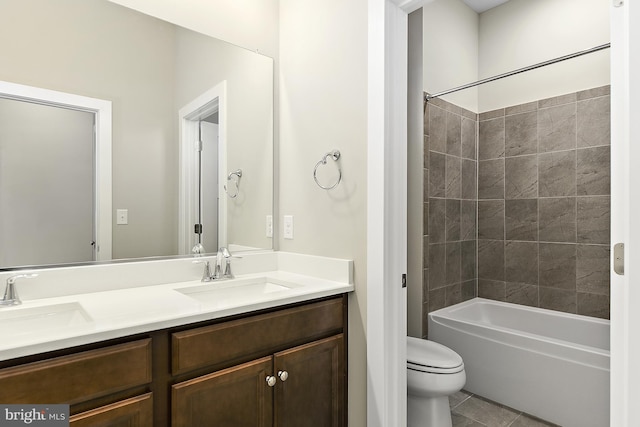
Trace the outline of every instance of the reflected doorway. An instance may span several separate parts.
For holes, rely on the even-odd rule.
[[[46,105],[20,100],[0,98],[0,266],[23,266],[37,264],[54,264],[93,261],[95,257],[94,151],[94,114],[51,105]]]
[[[200,217],[199,221],[200,227],[200,233],[196,233],[199,242],[208,252],[217,251],[218,247],[218,131],[219,127],[218,120],[218,111],[206,117],[199,122],[200,132],[201,150],[199,154],[199,175],[200,179],[199,192],[200,199],[198,208]]]
[[[0,270],[37,265],[52,265],[111,259],[112,250],[111,229],[111,102],[57,91],[0,81]]]
[[[226,228],[227,220],[226,215],[227,203],[221,184],[226,181],[220,178],[226,176],[226,149],[225,138],[226,122],[225,105],[226,83],[224,81],[199,96],[179,110],[180,142],[179,232],[179,254],[216,253],[219,247],[226,246],[227,235]]]

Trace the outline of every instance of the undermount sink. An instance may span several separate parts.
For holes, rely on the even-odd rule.
[[[231,305],[244,302],[255,302],[269,299],[277,294],[288,291],[299,286],[294,284],[277,281],[264,277],[259,278],[234,280],[214,282],[185,288],[175,289],[177,291],[204,304],[217,306],[226,305]]]
[[[34,333],[35,330],[39,333],[44,331],[61,330],[67,328],[87,325],[91,323],[92,319],[80,304],[75,302],[33,307],[18,306],[5,309],[0,309],[0,323],[3,328],[3,334],[15,337]]]

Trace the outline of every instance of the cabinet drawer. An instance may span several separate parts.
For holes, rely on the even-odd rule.
[[[0,402],[7,404],[40,403],[64,403],[73,404],[151,382],[151,339],[145,339],[104,348],[8,368],[0,370]]]
[[[172,371],[174,375],[209,366],[218,366],[236,364],[266,355],[271,352],[312,340],[318,337],[341,332],[343,327],[343,298],[338,298],[307,305],[231,321],[172,334]]]
[[[153,427],[153,402],[151,392],[144,395],[124,400],[89,411],[74,415],[70,419],[70,427],[108,426],[113,427]]]

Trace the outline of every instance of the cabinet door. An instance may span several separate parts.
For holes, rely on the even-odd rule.
[[[190,380],[182,382],[172,386],[172,427],[201,427],[205,426],[228,427],[268,427],[272,425],[273,411],[273,388],[267,384],[267,377],[272,375],[272,356],[260,359]]]
[[[75,415],[70,418],[70,427],[153,427],[153,411],[152,394],[149,393],[144,395],[119,402],[89,411]]]
[[[275,390],[275,426],[280,427],[332,427],[345,426],[345,382],[344,339],[342,334],[281,352],[276,354],[274,361],[275,373],[279,378]],[[282,381],[281,372],[287,372],[286,380]]]

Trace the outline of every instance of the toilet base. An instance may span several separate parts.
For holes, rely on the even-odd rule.
[[[430,398],[420,397],[416,397],[409,395],[407,397],[407,427],[452,427],[452,422],[448,396],[443,396]]]

